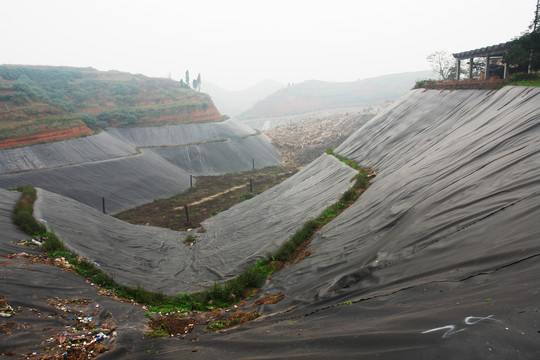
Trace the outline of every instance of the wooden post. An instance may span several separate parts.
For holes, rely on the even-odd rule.
[[[473,68],[474,58],[470,58],[470,63],[469,61],[470,66],[469,71],[469,79],[472,79],[473,77]]]
[[[193,187],[193,177],[190,173],[190,187]]]
[[[105,199],[106,198],[102,197],[102,208],[103,214],[107,213],[105,211]]]
[[[254,157],[253,159],[252,157],[252,169],[255,169]]]
[[[489,72],[489,67],[490,57],[488,54],[486,57],[486,61],[485,76],[485,80],[489,80],[490,77]]]
[[[253,183],[251,179],[250,180],[250,193],[253,193]]]
[[[189,223],[189,218],[188,209],[187,205],[184,205],[185,209],[186,217],[186,222]]]
[[[457,70],[456,78],[458,82],[460,79],[460,72],[461,60],[459,59],[457,59],[457,65],[456,72]]]

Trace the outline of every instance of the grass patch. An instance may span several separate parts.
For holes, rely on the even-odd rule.
[[[166,199],[160,199],[119,213],[114,216],[119,219],[133,224],[146,225],[182,230],[200,226],[201,222],[241,202],[249,199],[269,189],[295,174],[299,170],[293,166],[271,166],[265,168],[216,176],[197,176],[192,188]],[[184,205],[187,205],[189,214],[189,223],[186,217]],[[252,184],[252,193],[250,193],[250,180]]]
[[[540,78],[539,74],[535,73],[518,73],[511,76],[509,82],[505,85],[522,86],[527,86],[540,87]]]
[[[334,153],[334,149],[332,148],[328,148],[327,150],[326,148],[326,153],[335,157],[349,166],[354,169],[359,170],[360,168],[360,166],[353,160],[351,160],[341,155]]]
[[[157,326],[150,329],[152,330],[146,334],[147,337],[156,338],[161,337],[165,337],[169,336],[169,333],[165,325],[161,324]]]

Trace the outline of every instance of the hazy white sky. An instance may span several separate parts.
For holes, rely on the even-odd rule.
[[[273,79],[285,83],[314,79],[328,81],[350,81],[386,74],[428,69],[427,55],[437,50],[458,52],[508,41],[526,30],[534,16],[536,0],[447,0],[282,0],[263,1],[251,0],[143,0],[2,0],[0,64],[61,65],[83,67],[90,66],[100,70],[117,70],[159,77],[183,78],[187,68],[193,78],[200,72],[202,78],[230,90],[246,88],[264,79]]]

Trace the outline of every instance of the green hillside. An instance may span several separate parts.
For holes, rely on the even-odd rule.
[[[0,148],[25,145],[40,142],[60,140],[88,135],[109,127],[157,126],[172,124],[206,121],[220,121],[222,118],[208,95],[181,87],[178,82],[168,79],[154,78],[115,71],[101,72],[91,68],[82,68],[2,65],[0,69]]]

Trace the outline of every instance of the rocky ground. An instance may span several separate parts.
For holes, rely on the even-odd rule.
[[[285,163],[292,163],[301,166],[308,164],[324,152],[329,147],[336,147],[355,131],[375,115],[371,113],[361,112],[349,112],[345,113],[310,118],[291,124],[280,125],[263,133],[270,138],[272,144],[281,155]]]

